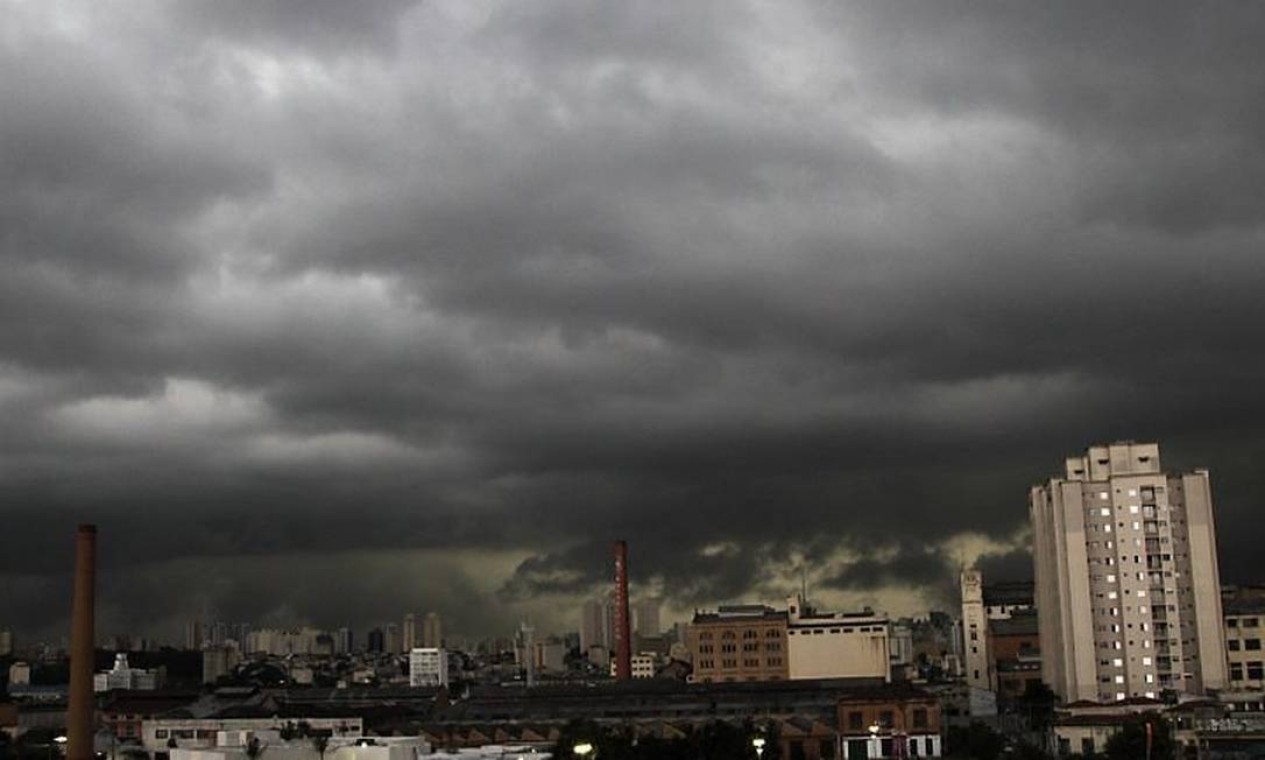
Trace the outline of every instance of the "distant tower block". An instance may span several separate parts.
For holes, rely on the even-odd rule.
[[[614,544],[615,580],[615,627],[616,651],[615,674],[616,680],[628,680],[632,678],[631,661],[631,626],[629,604],[627,557],[627,542],[618,539]]]
[[[74,577],[70,651],[70,688],[67,721],[66,760],[94,760],[94,739],[95,709],[93,683],[95,628],[94,612],[95,604],[95,579],[96,527],[92,525],[79,525],[76,538],[75,573]]]

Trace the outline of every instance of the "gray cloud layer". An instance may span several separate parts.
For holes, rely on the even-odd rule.
[[[544,598],[556,609],[605,580],[608,540],[630,539],[635,577],[681,607],[776,593],[807,563],[826,592],[927,586],[929,600],[949,597],[957,536],[992,540],[991,567],[1015,573],[1028,485],[1055,472],[1062,456],[1105,439],[1160,439],[1170,466],[1213,469],[1226,579],[1260,579],[1251,538],[1265,437],[1262,377],[1265,187],[1265,11],[1250,5],[1071,4],[1007,7],[960,3],[696,4],[686,9],[575,3],[141,3],[128,10],[8,2],[0,51],[0,505],[11,528],[0,534],[0,617],[31,629],[58,624],[74,522],[100,522],[118,626],[142,629],[189,614],[260,617],[273,610],[327,624],[435,606],[471,628],[506,622]],[[412,584],[370,568],[378,554],[398,573],[428,567]],[[323,598],[332,571],[334,567],[346,593]],[[489,608],[461,612],[472,595]]]

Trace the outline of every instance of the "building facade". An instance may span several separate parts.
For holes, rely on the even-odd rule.
[[[409,686],[414,687],[422,687],[449,686],[449,676],[447,652],[440,648],[415,648],[410,652],[409,661],[410,668],[409,677]]]
[[[966,681],[968,685],[975,688],[991,690],[989,669],[988,636],[988,618],[986,614],[983,599],[983,583],[982,574],[977,570],[966,570],[961,575],[963,654]]]
[[[1223,596],[1223,604],[1228,664],[1228,689],[1238,692],[1265,690],[1265,653],[1262,649],[1262,640],[1265,636],[1265,586],[1250,586],[1227,589]]]
[[[1168,476],[1162,471],[1158,444],[1118,443],[1090,448],[1085,455],[1066,459],[1064,474],[1030,490],[1030,513],[1034,537],[1035,594],[1039,617],[1043,680],[1064,700],[1117,701],[1133,698],[1154,698],[1166,690],[1194,695],[1225,687],[1227,679],[1215,530],[1208,471]]]
[[[687,644],[693,660],[692,682],[776,681],[788,679],[787,628],[787,614],[763,605],[733,605],[720,607],[715,613],[697,612],[687,632]]]
[[[787,627],[787,648],[788,678],[793,679],[856,678],[873,678],[891,682],[890,622],[887,617],[869,610],[855,613],[822,613],[806,604],[802,597],[797,596],[788,600]]]

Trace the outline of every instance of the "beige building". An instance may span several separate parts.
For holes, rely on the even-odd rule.
[[[1224,611],[1228,664],[1228,689],[1237,692],[1265,690],[1265,653],[1262,649],[1262,640],[1265,636],[1265,587],[1257,586],[1227,588],[1222,600]]]
[[[1030,513],[1034,536],[1034,563],[1044,681],[1065,700],[1117,701],[1134,698],[1156,698],[1164,689],[1192,695],[1226,687],[1227,677],[1215,530],[1208,473],[1205,469],[1182,475],[1163,474],[1158,444],[1117,443],[1091,447],[1085,455],[1066,459],[1065,474],[1030,490]]]
[[[986,690],[992,690],[989,665],[990,661],[988,649],[988,621],[983,598],[983,587],[982,574],[977,570],[969,570],[961,573],[963,655],[966,681],[969,686]]]
[[[867,611],[855,613],[822,613],[808,606],[799,595],[788,599],[788,626],[787,631],[788,673],[790,679],[875,678],[890,682],[890,624],[887,616]]]
[[[787,642],[787,614],[763,605],[720,606],[716,613],[696,613],[687,631],[687,645],[692,655],[693,672],[689,678],[693,682],[770,681],[788,679]]]

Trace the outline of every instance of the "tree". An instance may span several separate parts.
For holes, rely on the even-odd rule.
[[[330,736],[324,733],[315,733],[310,736],[313,747],[319,754],[321,760],[322,760],[330,742]]]
[[[1042,733],[1046,731],[1053,722],[1055,706],[1058,700],[1057,696],[1048,685],[1043,682],[1033,680],[1027,682],[1024,693],[1018,698],[1017,703],[1028,724],[1029,729],[1035,732]]]
[[[1106,744],[1105,753],[1110,760],[1143,760],[1148,757],[1147,746],[1149,733],[1150,745],[1149,760],[1175,760],[1175,743],[1172,737],[1168,721],[1156,713],[1147,713],[1130,718]]]
[[[948,730],[946,738],[946,757],[969,758],[973,760],[996,760],[1001,754],[1005,741],[1001,734],[982,722],[974,721],[967,728],[953,727]]]

